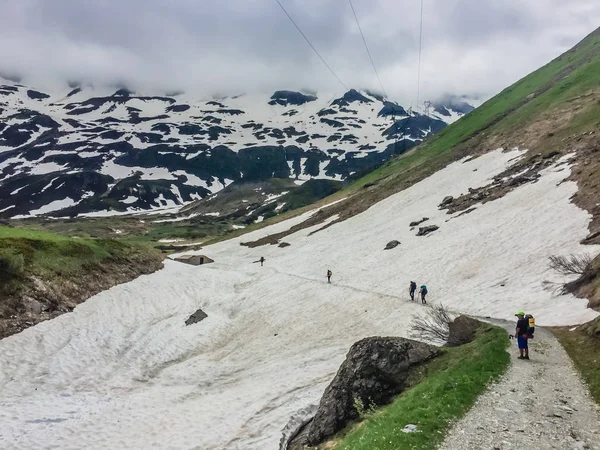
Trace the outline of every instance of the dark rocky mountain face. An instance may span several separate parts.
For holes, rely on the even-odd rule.
[[[280,90],[271,95],[246,95],[203,102],[181,93],[168,96],[141,95],[126,89],[104,92],[74,85],[59,92],[42,92],[6,79],[0,79],[0,218],[41,215],[72,216],[83,214],[113,214],[178,207],[214,194],[232,183],[288,178],[300,183],[310,179],[346,180],[378,166],[393,156],[404,152],[461,115],[468,107],[459,102],[437,106],[433,116],[414,114],[376,94],[351,90],[339,98]]]

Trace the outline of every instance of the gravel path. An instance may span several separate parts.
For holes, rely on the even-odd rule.
[[[440,449],[445,450],[485,449],[494,450],[523,449],[581,449],[600,450],[600,409],[595,403],[573,367],[570,359],[562,347],[550,332],[537,327],[535,340],[530,343],[530,361],[517,360],[518,350],[513,340],[510,348],[511,364],[505,376],[478,399],[474,406],[452,429]],[[502,324],[510,333],[514,333],[514,325]]]

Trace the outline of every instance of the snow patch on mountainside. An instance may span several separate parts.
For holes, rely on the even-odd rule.
[[[276,448],[283,428],[293,413],[317,402],[353,342],[370,335],[406,336],[414,316],[423,312],[421,306],[406,297],[409,280],[428,285],[430,303],[441,303],[455,311],[506,319],[523,309],[534,314],[540,325],[566,325],[587,321],[598,314],[586,308],[586,301],[569,295],[557,296],[543,287],[542,280],[560,278],[546,269],[549,255],[600,251],[599,246],[581,246],[591,216],[568,201],[578,187],[567,179],[571,170],[566,166],[550,166],[536,183],[524,184],[500,199],[480,205],[468,215],[449,215],[437,207],[441,200],[487,184],[522,153],[517,150],[505,153],[498,150],[473,160],[457,162],[413,186],[378,203],[363,213],[309,236],[320,224],[285,237],[288,247],[268,246],[249,248],[239,244],[285,230],[311,216],[315,211],[200,250],[216,262],[197,267],[169,261],[163,270],[98,294],[71,312],[0,341],[0,420],[4,442],[14,448],[165,448],[167,441],[170,448],[253,449]],[[440,228],[427,236],[417,236],[408,223],[424,217]],[[186,327],[183,322],[200,307],[209,317],[200,323]],[[385,244],[394,238],[402,242],[395,250],[383,251]],[[332,285],[327,285],[326,270],[333,270]],[[266,258],[264,268],[255,262],[262,256]]]

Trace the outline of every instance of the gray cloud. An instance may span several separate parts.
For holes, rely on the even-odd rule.
[[[0,0],[0,71],[21,73],[41,84],[76,78],[96,83],[120,82],[142,89],[183,89],[203,95],[284,88],[341,91],[341,87],[322,64],[273,0]],[[563,52],[597,27],[600,22],[600,3],[595,0],[476,0],[425,0],[422,70],[422,98],[433,98],[446,92],[461,94],[493,94]],[[416,98],[419,22],[419,2],[415,0],[354,0],[354,4],[388,95],[410,104]],[[378,87],[347,0],[280,0],[346,85],[376,89]]]

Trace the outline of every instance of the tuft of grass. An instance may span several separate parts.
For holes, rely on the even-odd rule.
[[[579,327],[571,332],[569,327],[552,328],[551,330],[569,355],[577,369],[581,374],[596,402],[600,405],[600,317],[592,321]]]
[[[419,383],[403,393],[391,404],[366,417],[359,425],[344,431],[334,448],[338,450],[386,450],[409,449],[435,449],[442,441],[450,425],[465,414],[490,382],[497,380],[506,370],[510,359],[506,349],[509,343],[507,333],[501,328],[485,325],[480,330],[476,339],[472,342],[463,346],[452,348],[443,348],[443,354],[422,367],[410,384]],[[416,424],[419,432],[405,433],[401,431],[408,424]],[[326,443],[328,449],[331,443]]]

